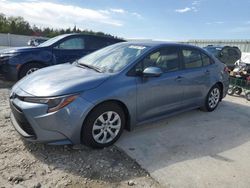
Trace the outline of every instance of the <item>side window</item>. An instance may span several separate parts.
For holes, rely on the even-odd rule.
[[[146,56],[141,62],[136,65],[135,70],[137,72],[144,72],[142,71],[148,67],[155,66],[156,66],[156,62],[160,54],[160,53],[161,52],[158,51],[154,52]]]
[[[182,50],[183,57],[184,63],[184,67],[187,69],[191,68],[195,68],[202,67],[202,60],[200,52],[197,50],[192,49],[188,50],[190,49],[184,49],[186,50]]]
[[[168,72],[175,71],[179,70],[179,61],[180,63],[179,57],[179,53],[177,49],[170,48],[168,49],[164,49],[160,51],[160,56],[157,58],[156,62],[156,66],[162,69],[163,72]]]
[[[205,54],[202,53],[202,58],[203,66],[206,66],[212,64],[212,60],[209,58],[211,57],[209,57]]]
[[[61,49],[85,49],[85,43],[83,38],[73,38],[66,40],[59,44],[56,48]]]
[[[163,72],[169,72],[179,70],[179,62],[180,62],[178,50],[174,48],[166,48],[154,52],[150,54],[143,59],[143,61],[136,66],[136,71],[143,71],[145,68],[153,66],[153,67],[157,67],[161,68]]]

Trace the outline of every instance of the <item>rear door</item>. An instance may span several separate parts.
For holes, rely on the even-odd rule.
[[[209,87],[210,83],[210,79],[212,72],[212,62],[208,56],[199,50],[195,48],[182,48],[181,50],[183,71],[181,75],[181,76],[183,80],[183,87],[184,91],[183,102],[184,107],[189,107],[200,106],[200,105],[204,100],[204,98],[207,92],[207,88]]]
[[[57,44],[53,49],[53,52],[56,64],[66,63],[68,62],[72,62],[84,56],[90,52],[87,49],[86,51],[85,42],[85,38],[82,36],[75,36],[68,38],[64,39]]]

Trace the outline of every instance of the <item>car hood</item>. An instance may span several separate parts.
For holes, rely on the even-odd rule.
[[[0,54],[8,54],[17,53],[26,52],[30,52],[34,51],[41,50],[45,49],[45,47],[16,47],[12,48],[7,48],[0,50]]]
[[[12,90],[13,91],[17,90],[21,90],[31,95],[41,97],[46,97],[57,96],[75,93],[81,92],[87,90],[93,89],[93,88],[97,87],[110,77],[110,74],[103,73],[99,73],[91,69],[80,67],[70,64],[63,64],[54,66],[44,68],[33,73],[25,77],[15,84]]]

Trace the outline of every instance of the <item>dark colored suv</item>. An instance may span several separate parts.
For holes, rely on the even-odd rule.
[[[94,51],[104,47],[118,42],[122,42],[124,40],[109,37],[105,37],[92,35],[76,34],[64,34],[53,38],[41,44],[37,47],[26,47],[10,48],[0,51],[0,70],[8,80],[16,81],[29,74],[41,68],[53,65],[65,63],[74,61]]]

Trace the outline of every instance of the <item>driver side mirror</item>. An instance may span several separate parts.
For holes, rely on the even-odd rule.
[[[158,77],[163,73],[161,69],[158,67],[147,67],[142,73],[143,76],[146,77]]]

